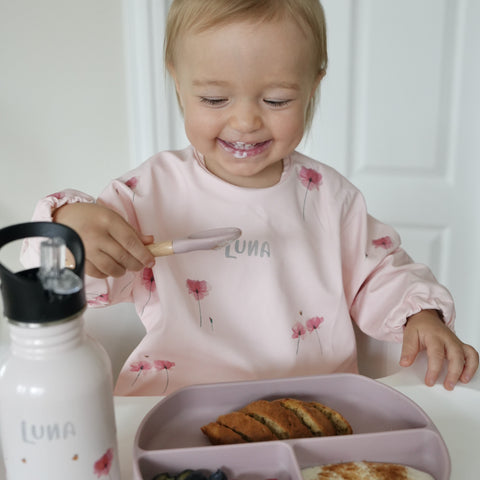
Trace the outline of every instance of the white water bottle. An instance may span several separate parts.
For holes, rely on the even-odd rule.
[[[8,319],[11,339],[10,351],[0,368],[0,423],[1,441],[8,480],[29,480],[33,478],[43,480],[120,480],[113,401],[113,384],[110,361],[104,349],[84,332],[82,313],[86,305],[83,283],[84,251],[80,237],[68,227],[53,223],[33,222],[0,229],[0,247],[14,240],[30,237],[49,237],[41,246],[41,268],[13,273],[0,263],[1,284],[5,315]],[[73,271],[63,267],[65,255],[65,243],[74,255],[76,265]]]

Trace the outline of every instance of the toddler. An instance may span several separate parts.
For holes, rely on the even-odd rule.
[[[444,387],[451,390],[458,381],[469,382],[478,367],[478,354],[472,347],[461,342],[453,332],[454,308],[451,296],[424,265],[415,264],[401,248],[397,232],[368,215],[361,193],[335,170],[295,151],[311,121],[319,86],[327,68],[326,34],[323,10],[318,0],[174,0],[169,14],[165,46],[166,65],[174,82],[190,145],[185,150],[161,152],[119,179],[113,180],[97,200],[78,191],[66,190],[39,201],[33,219],[51,220],[71,226],[82,236],[86,249],[87,295],[90,306],[103,306],[125,301],[134,302],[147,334],[125,363],[116,385],[116,395],[164,395],[188,384],[358,371],[353,320],[366,333],[378,339],[403,342],[400,364],[408,367],[421,349],[428,354],[427,385],[435,384],[445,359],[449,362]],[[145,245],[155,241],[180,238],[197,231],[227,226],[241,228],[243,235],[222,250],[193,252],[154,259]],[[22,258],[28,263],[39,257],[33,242],[26,242]]]

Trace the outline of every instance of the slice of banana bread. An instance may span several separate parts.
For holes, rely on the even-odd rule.
[[[251,403],[244,407],[241,411],[246,413],[267,426],[279,439],[300,438],[312,437],[313,435],[308,427],[290,410],[284,407],[279,402],[272,402],[265,400],[259,400]]]
[[[229,428],[249,442],[256,441],[262,441],[277,440],[278,438],[267,426],[253,417],[243,412],[236,411],[218,417],[217,423]]]
[[[213,422],[201,427],[201,431],[207,436],[212,444],[215,445],[229,444],[246,443],[246,440],[240,435],[229,428],[220,424],[216,422]]]
[[[285,398],[274,401],[277,402],[283,406],[294,412],[310,430],[314,436],[329,436],[336,435],[336,430],[332,421],[320,410],[307,403],[297,399],[289,398]]]
[[[323,413],[324,415],[328,417],[333,424],[337,435],[352,434],[352,428],[348,421],[337,411],[321,403],[312,401],[310,404],[311,405]]]

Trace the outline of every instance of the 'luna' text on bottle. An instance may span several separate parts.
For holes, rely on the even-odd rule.
[[[46,425],[40,424],[29,423],[26,421],[21,421],[21,434],[23,442],[26,443],[35,445],[39,442],[44,441],[65,440],[76,435],[75,425],[71,422],[47,424]]]

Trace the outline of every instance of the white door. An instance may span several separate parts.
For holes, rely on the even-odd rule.
[[[397,228],[402,237],[405,248],[416,261],[428,264],[439,280],[453,292],[457,307],[457,332],[464,341],[480,348],[480,296],[478,290],[480,283],[480,216],[477,209],[480,204],[480,194],[477,187],[480,171],[480,1],[471,0],[323,0],[327,20],[329,43],[329,69],[322,86],[320,107],[311,132],[300,148],[306,153],[338,169],[363,191],[371,214]],[[129,45],[133,151],[134,165],[158,150],[186,146],[186,140],[171,85],[165,87],[162,63],[163,26],[170,1],[160,0],[126,0],[127,41]],[[397,361],[398,349],[394,347],[395,357],[390,365],[381,364],[368,372],[374,375],[387,374]],[[375,356],[393,348],[371,342],[361,347]]]

